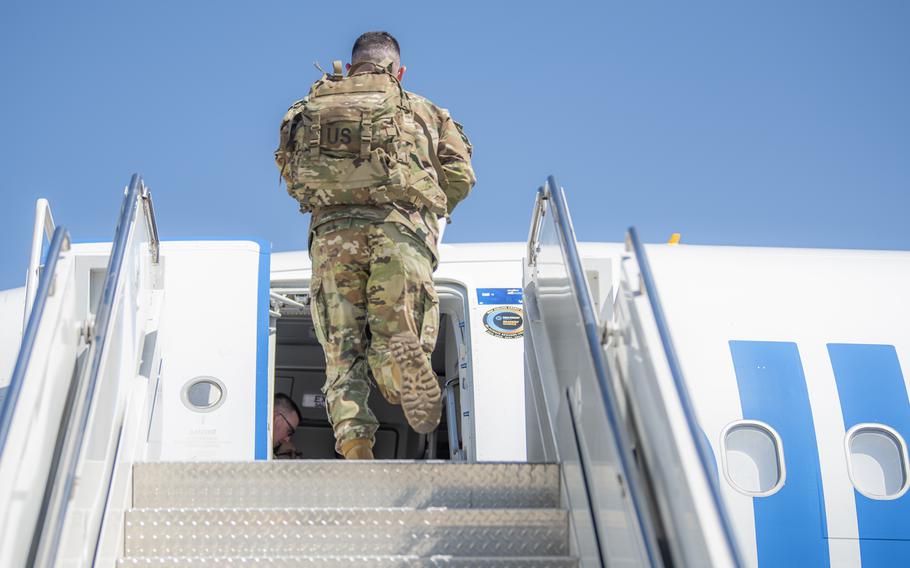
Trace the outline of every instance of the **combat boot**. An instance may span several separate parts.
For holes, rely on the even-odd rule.
[[[345,459],[352,460],[370,460],[374,459],[372,451],[372,445],[369,439],[362,438],[357,438],[341,443],[341,452]]]
[[[405,331],[392,336],[390,343],[393,361],[398,365],[402,382],[400,396],[402,409],[409,424],[418,433],[426,434],[435,430],[439,423],[441,414],[441,391],[438,379],[432,368],[429,357],[422,347],[419,339],[413,332]]]

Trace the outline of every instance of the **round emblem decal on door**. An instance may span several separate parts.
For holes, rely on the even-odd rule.
[[[521,308],[513,306],[501,306],[490,309],[483,316],[483,322],[486,332],[494,336],[502,338],[519,338],[523,336],[523,313]]]

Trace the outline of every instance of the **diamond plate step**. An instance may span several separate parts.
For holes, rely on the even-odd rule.
[[[339,551],[353,555],[406,555],[421,556],[446,555],[466,557],[536,556],[563,556],[567,554],[568,520],[566,511],[553,509],[385,509],[139,509],[126,512],[125,556],[183,556],[330,555]]]
[[[325,461],[214,463],[147,463],[134,465],[134,507],[279,507],[383,507],[546,508],[559,506],[559,466],[555,464],[501,463],[466,464],[391,461],[349,462],[331,460]]]
[[[308,557],[294,556],[240,556],[236,557],[135,557],[118,560],[118,568],[146,567],[151,566],[166,568],[215,568],[223,566],[256,566],[260,568],[309,568],[313,567],[328,568],[344,568],[349,566],[359,568],[430,568],[434,567],[457,568],[545,568],[577,568],[578,562],[576,558],[565,557],[459,558],[448,556],[439,556],[427,558],[412,556],[312,556]]]

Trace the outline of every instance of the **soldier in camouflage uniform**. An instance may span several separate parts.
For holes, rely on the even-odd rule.
[[[401,405],[409,424],[419,433],[428,433],[437,427],[441,411],[441,389],[429,361],[438,334],[439,306],[431,275],[438,264],[438,218],[449,216],[456,205],[468,195],[476,180],[470,164],[471,147],[460,125],[454,122],[447,111],[418,95],[401,90],[399,106],[407,106],[414,117],[396,121],[398,135],[414,144],[407,147],[406,191],[396,193],[391,182],[364,190],[372,181],[368,162],[388,155],[377,149],[377,131],[368,122],[352,123],[371,119],[341,116],[342,122],[321,123],[313,111],[322,93],[354,80],[353,92],[365,91],[377,72],[388,71],[397,89],[404,72],[396,39],[384,32],[367,32],[355,41],[348,78],[341,78],[340,62],[335,63],[334,74],[316,82],[309,96],[291,107],[283,122],[276,161],[288,184],[288,192],[300,201],[302,211],[312,212],[309,237],[313,271],[311,286],[311,311],[317,335],[325,353],[327,412],[335,434],[337,451],[349,459],[370,459],[378,421],[367,405],[371,375],[388,402]],[[317,144],[316,155],[342,156],[353,152],[353,166],[325,166],[311,157],[304,161],[301,147],[311,152]]]

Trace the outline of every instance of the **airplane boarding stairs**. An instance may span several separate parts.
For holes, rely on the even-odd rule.
[[[577,566],[577,559],[569,557],[568,513],[560,507],[559,466],[546,464],[456,464],[441,462],[379,461],[375,462],[297,461],[236,463],[137,463],[134,474],[134,508],[125,514],[125,554],[117,566],[199,566],[246,565],[269,566],[459,566],[502,567],[535,566],[564,567]]]
[[[560,463],[577,552],[584,566],[742,566],[742,561],[717,481],[712,451],[696,420],[644,248],[633,229],[629,230],[625,252],[597,277],[613,284],[600,313],[595,312],[589,277],[578,248],[564,191],[551,176],[539,190],[532,218],[523,274],[525,329],[526,404],[529,460]]]
[[[628,250],[617,267],[617,290],[595,314],[563,191],[552,177],[538,193],[524,266],[525,358],[528,463],[462,463],[445,461],[146,463],[143,445],[155,396],[149,362],[160,360],[157,332],[165,285],[151,195],[135,175],[125,195],[95,311],[87,314],[67,233],[39,212],[26,293],[26,321],[20,351],[0,414],[0,566],[201,566],[255,564],[269,566],[740,566],[741,562],[686,390],[642,245],[631,230]],[[39,263],[42,230],[51,238],[43,268]]]

